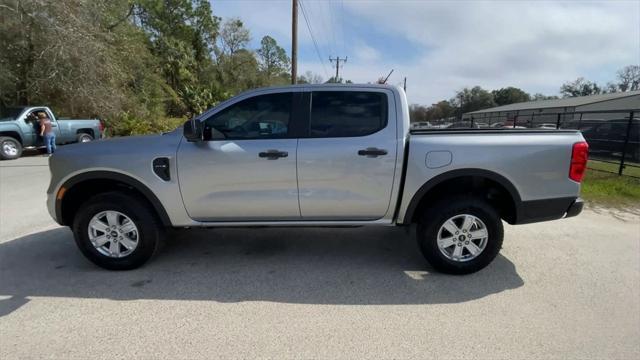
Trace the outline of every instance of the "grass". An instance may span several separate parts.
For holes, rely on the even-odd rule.
[[[603,171],[612,172],[617,175],[619,168],[619,163],[612,163],[604,162],[596,160],[589,160],[588,164],[588,168],[595,170],[599,170]],[[623,174],[626,175],[638,177],[640,178],[640,167],[629,166],[625,166],[623,170]],[[640,165],[640,164],[631,162],[626,162],[636,166]]]
[[[592,167],[592,161],[590,161],[588,170],[582,182],[581,195],[586,201],[600,205],[616,207],[640,207],[640,179],[600,171],[594,170],[592,168],[601,168],[599,163]],[[615,166],[613,164],[605,164]]]

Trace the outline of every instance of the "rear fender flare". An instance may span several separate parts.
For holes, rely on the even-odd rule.
[[[423,198],[431,189],[444,182],[455,178],[472,176],[486,178],[497,183],[506,189],[514,203],[514,207],[516,212],[515,216],[516,224],[519,215],[522,202],[520,195],[516,188],[510,181],[500,174],[487,170],[471,168],[469,169],[459,169],[446,172],[438,175],[423,184],[413,196],[408,206],[403,219],[403,224],[410,224],[417,208]]]

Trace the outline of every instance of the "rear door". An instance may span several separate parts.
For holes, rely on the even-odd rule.
[[[295,130],[296,117],[293,113],[293,105],[300,93],[291,91],[266,93],[241,98],[205,119],[204,124],[205,141],[192,143],[183,139],[178,150],[177,159],[179,183],[185,207],[190,217],[200,221],[254,221],[295,220],[300,219],[296,173],[296,150],[297,142]],[[221,133],[227,138],[218,139]]]
[[[305,137],[299,140],[298,149],[298,177],[301,218],[307,220],[372,220],[382,218],[389,210],[396,163],[396,114],[392,92],[384,89],[370,89],[334,90],[313,90],[309,96],[310,105],[308,127]]]

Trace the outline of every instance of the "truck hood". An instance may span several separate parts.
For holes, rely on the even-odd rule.
[[[57,149],[54,156],[59,158],[68,157],[81,158],[86,159],[97,165],[101,160],[116,157],[127,159],[123,155],[134,157],[159,156],[174,156],[178,145],[182,137],[182,133],[178,131],[175,131],[163,134],[139,136],[121,137],[91,141],[86,143],[78,143],[62,146]]]

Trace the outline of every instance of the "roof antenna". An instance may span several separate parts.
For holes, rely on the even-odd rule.
[[[393,72],[394,70],[393,68],[384,80],[383,80],[382,84],[386,84],[387,81]]]

